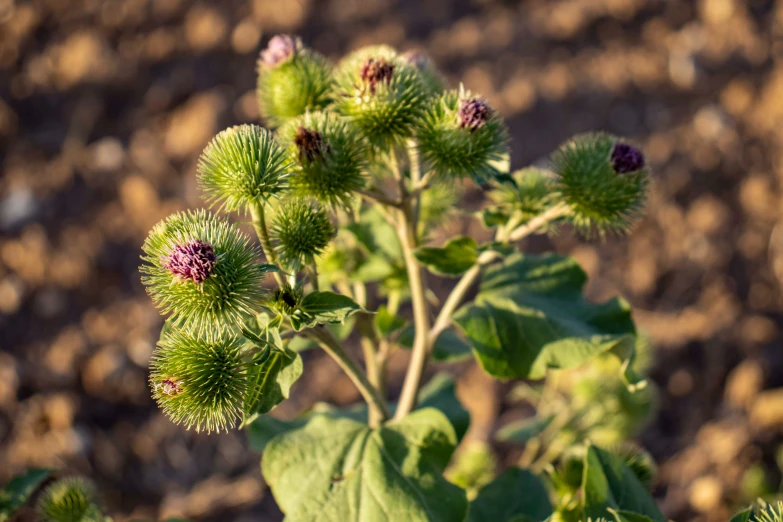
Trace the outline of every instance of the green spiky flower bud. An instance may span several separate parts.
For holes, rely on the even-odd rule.
[[[505,223],[513,216],[517,225],[524,223],[544,212],[555,202],[554,193],[554,182],[552,174],[544,170],[534,167],[529,167],[524,169],[518,170],[511,174],[511,179],[496,183],[488,195],[492,203],[484,213],[485,224],[492,226]]]
[[[313,112],[292,120],[278,130],[282,140],[289,144],[289,155],[294,166],[290,182],[294,190],[301,196],[314,198],[325,204],[333,206],[350,206],[353,197],[352,193],[365,185],[364,171],[366,152],[366,143],[354,126],[333,114],[322,112]]]
[[[287,188],[287,179],[290,162],[285,150],[265,128],[247,124],[229,128],[219,133],[205,148],[198,162],[198,178],[201,188],[205,191],[207,201],[219,205],[224,211],[240,211],[259,201],[265,201],[277,196]]]
[[[499,174],[496,165],[508,154],[507,147],[508,135],[501,118],[489,105],[487,101],[461,89],[447,92],[430,104],[417,132],[420,153],[426,164],[439,175],[459,177],[470,176],[480,181],[493,178]]]
[[[197,431],[219,431],[234,426],[241,417],[244,394],[248,386],[248,368],[241,351],[244,340],[231,334],[202,336],[172,328],[162,336],[152,356],[150,382],[153,397],[168,417],[177,424],[183,423],[189,430],[192,426]]]
[[[600,235],[610,232],[626,232],[639,217],[645,202],[647,189],[650,179],[650,172],[640,151],[620,141],[616,137],[603,133],[591,133],[577,136],[562,145],[552,156],[557,186],[561,200],[572,208],[574,224],[585,233],[596,232]]]
[[[98,522],[103,519],[94,503],[96,494],[93,484],[81,477],[69,477],[55,482],[44,489],[39,498],[37,506],[37,511],[40,519],[46,522]]]
[[[287,35],[277,35],[270,40],[268,48],[261,52],[258,64],[257,96],[261,113],[268,122],[275,126],[281,125],[289,119],[303,114],[308,110],[318,110],[326,107],[330,101],[329,95],[332,84],[332,73],[330,64],[323,56],[303,46],[300,38]]]
[[[624,442],[611,449],[611,452],[620,457],[628,468],[631,470],[643,486],[650,490],[654,481],[657,470],[654,460],[647,452],[635,445],[629,442]]]
[[[153,228],[143,246],[142,281],[153,301],[163,314],[170,314],[173,324],[189,330],[205,331],[225,328],[233,324],[241,324],[243,317],[258,311],[263,274],[257,263],[257,250],[236,227],[204,210],[174,214]]]
[[[415,65],[397,55],[394,50],[386,46],[375,46],[361,49],[353,53],[339,63],[337,76],[337,94],[335,98],[335,108],[338,113],[352,121],[372,145],[383,148],[399,143],[413,135],[415,124],[422,115],[430,93]]]
[[[269,306],[284,315],[292,315],[298,308],[303,297],[303,288],[298,285],[292,287],[289,283],[276,289],[270,299]]]
[[[275,248],[282,264],[292,272],[296,272],[304,265],[313,262],[315,257],[321,254],[335,235],[336,231],[326,210],[315,202],[297,198],[293,198],[282,203],[275,216],[270,232],[271,237],[275,243]]]

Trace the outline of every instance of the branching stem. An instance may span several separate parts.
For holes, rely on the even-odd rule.
[[[260,242],[265,255],[268,261],[273,264],[279,266],[276,254],[272,246],[267,227],[263,202],[257,201],[249,207],[252,218],[252,223]],[[274,272],[273,274],[279,286],[283,286],[284,282],[282,277],[279,272]]]

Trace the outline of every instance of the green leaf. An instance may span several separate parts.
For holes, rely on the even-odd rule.
[[[403,318],[391,313],[386,306],[382,306],[379,307],[375,316],[375,325],[381,337],[387,337],[398,330],[405,326],[406,320]]]
[[[731,518],[729,522],[749,522],[753,514],[753,507],[750,507],[737,513]]]
[[[437,362],[449,363],[458,362],[468,359],[471,355],[471,346],[464,341],[453,329],[446,329],[439,335],[434,344],[432,354],[432,359]],[[412,347],[415,335],[415,329],[413,323],[400,332],[398,340],[399,345],[407,349],[411,349]]]
[[[244,408],[246,422],[252,421],[253,416],[267,413],[289,396],[291,386],[299,379],[303,372],[303,364],[300,354],[285,347],[278,349],[272,349],[270,354],[262,361],[254,362],[250,370],[249,379],[252,385],[246,394]]]
[[[476,241],[469,237],[457,237],[447,242],[443,248],[423,247],[417,248],[414,253],[417,259],[436,275],[447,276],[457,276],[465,272],[475,264],[478,256],[478,249]]]
[[[666,522],[665,518],[658,509],[653,499],[635,475],[624,463],[621,458],[606,451],[591,445],[587,449],[584,460],[584,467],[582,484],[586,516],[593,518],[612,518],[611,509],[631,512],[641,515],[645,515],[655,522]]]
[[[0,522],[8,520],[14,515],[17,510],[26,504],[33,493],[41,484],[45,480],[49,477],[51,470],[34,468],[14,477],[0,491]]]
[[[263,273],[277,273],[282,272],[282,270],[279,266],[272,264],[262,263],[258,265],[259,270]]]
[[[259,416],[247,425],[248,435],[252,449],[256,451],[263,451],[267,443],[275,436],[301,427],[313,416],[319,414],[325,414],[335,418],[346,418],[366,423],[368,418],[366,404],[362,403],[346,408],[338,408],[325,404],[318,404],[314,406],[313,411],[293,420],[286,421],[263,415]],[[438,373],[427,384],[420,389],[418,397],[417,409],[434,408],[442,412],[448,419],[455,431],[458,441],[462,440],[470,425],[470,414],[461,404],[455,394],[455,380],[446,373]],[[396,404],[390,404],[390,410],[393,414],[396,409]]]
[[[429,408],[415,412],[401,420],[388,423],[376,430],[358,422],[321,415],[313,417],[305,426],[272,439],[266,447],[262,464],[263,474],[288,522],[314,521],[329,522],[374,522],[378,521],[435,522],[451,522],[464,520],[467,507],[465,492],[446,481],[441,475],[457,444],[456,435],[447,418],[435,409]]]
[[[463,306],[454,316],[454,320],[464,332],[472,346],[475,354],[484,370],[497,378],[543,378],[549,368],[561,369],[575,367],[602,353],[613,353],[624,361],[623,373],[628,385],[644,386],[631,369],[634,350],[635,329],[628,304],[623,300],[615,299],[599,304],[588,302],[581,293],[587,276],[572,259],[555,255],[529,256],[517,254],[509,257],[501,265],[488,269],[475,302]]]
[[[353,314],[365,310],[349,297],[331,292],[322,292],[316,291],[305,296],[298,308],[290,318],[293,328],[298,331],[321,324],[333,324],[342,323]]]
[[[653,522],[652,519],[647,516],[632,512],[619,510],[609,509],[608,511],[612,514],[617,522]]]
[[[527,470],[513,467],[506,470],[492,482],[480,490],[478,496],[470,505],[467,522],[495,522],[525,519],[515,517],[526,517],[532,520],[543,521],[552,514],[552,507],[549,498],[549,494],[543,482],[535,475]]]
[[[505,442],[526,443],[532,438],[542,433],[551,423],[555,416],[547,416],[545,417],[531,417],[511,422],[498,430],[495,435],[495,439],[499,441]]]

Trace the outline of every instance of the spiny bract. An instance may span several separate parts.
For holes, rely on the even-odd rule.
[[[315,257],[321,254],[336,234],[328,212],[314,201],[298,198],[293,198],[283,202],[277,211],[270,232],[271,237],[275,243],[275,248],[282,264],[292,272],[298,271],[301,267],[313,262]]]
[[[259,310],[259,301],[262,296],[261,286],[263,274],[258,265],[256,249],[236,227],[206,211],[177,213],[157,224],[150,233],[143,246],[142,280],[150,297],[163,314],[170,314],[172,323],[185,329],[199,331],[221,330],[242,322],[243,318]],[[208,245],[215,259],[208,276],[201,282],[183,277],[169,268],[172,253],[195,241]]]
[[[287,179],[291,163],[285,150],[269,131],[256,125],[241,125],[226,129],[218,134],[205,148],[198,162],[198,182],[206,194],[206,199],[226,211],[238,211],[260,202],[264,202],[278,195],[288,187]]]
[[[98,522],[103,519],[94,504],[95,494],[94,486],[88,481],[80,477],[69,477],[55,482],[43,490],[37,504],[37,509],[40,519],[46,522]]]
[[[289,119],[303,114],[308,110],[317,110],[325,108],[330,102],[330,90],[333,83],[331,65],[323,56],[302,45],[298,38],[286,35],[279,35],[270,40],[269,48],[261,53],[258,63],[257,97],[261,114],[272,126],[279,126]]]
[[[640,170],[628,172],[617,172],[612,159],[612,153],[616,144],[620,143],[616,137],[603,133],[590,133],[577,136],[562,145],[552,156],[553,169],[556,175],[556,186],[561,200],[569,206],[573,213],[572,220],[577,227],[587,234],[594,232],[603,235],[607,232],[626,232],[640,215],[644,205],[650,177],[649,170],[641,159]],[[624,161],[623,166],[629,163]]]
[[[430,105],[417,130],[418,147],[425,164],[440,176],[462,177],[469,176],[477,180],[482,181],[496,177],[499,173],[497,166],[508,153],[507,145],[508,135],[502,120],[486,101],[467,91],[461,89],[446,92]]]
[[[366,142],[354,126],[334,114],[322,112],[314,112],[291,120],[278,131],[282,141],[287,144],[289,157],[293,165],[293,173],[290,179],[292,187],[299,196],[315,198],[326,205],[349,207],[354,197],[353,192],[363,187],[365,183]]]
[[[177,424],[182,423],[189,429],[193,427],[198,431],[218,431],[234,426],[241,417],[244,394],[248,386],[247,369],[241,350],[244,340],[231,334],[206,336],[188,333],[173,327],[164,332],[152,356],[150,381],[153,396],[168,417]]]
[[[376,46],[358,50],[339,63],[336,75],[335,111],[352,122],[368,140],[371,144],[385,151],[391,146],[400,143],[413,136],[415,126],[422,115],[431,92],[425,83],[418,68],[398,55],[395,50],[387,46]]]

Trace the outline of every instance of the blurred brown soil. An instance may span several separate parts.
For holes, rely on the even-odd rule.
[[[191,434],[167,421],[151,402],[146,382],[147,362],[162,322],[138,282],[139,247],[151,225],[172,211],[201,205],[194,180],[195,160],[206,142],[222,127],[258,119],[254,93],[255,55],[272,33],[290,30],[332,58],[367,42],[427,50],[451,80],[486,95],[507,120],[513,137],[513,166],[543,161],[552,149],[573,134],[597,128],[628,136],[644,147],[657,174],[647,216],[630,237],[589,244],[567,233],[552,241],[534,237],[526,247],[536,251],[551,246],[578,259],[594,279],[588,290],[597,300],[621,293],[632,302],[638,323],[656,345],[653,379],[660,388],[661,412],[639,436],[661,465],[655,492],[666,514],[674,520],[723,521],[747,492],[746,470],[761,465],[763,479],[775,488],[782,478],[776,460],[783,433],[783,353],[781,349],[783,257],[780,190],[783,131],[783,2],[770,0],[402,0],[238,0],[206,2],[183,0],[0,0],[0,477],[0,482],[27,466],[54,466],[95,477],[115,520],[181,514],[196,520],[276,521],[281,519],[242,433],[214,436]],[[275,414],[289,417],[320,399],[346,405],[360,398],[332,363],[314,353],[306,355],[306,375]],[[459,391],[474,413],[473,437],[484,437],[514,412],[504,396],[509,386],[493,383],[472,366],[450,368],[459,376]],[[402,355],[391,364],[398,381],[405,362]]]

